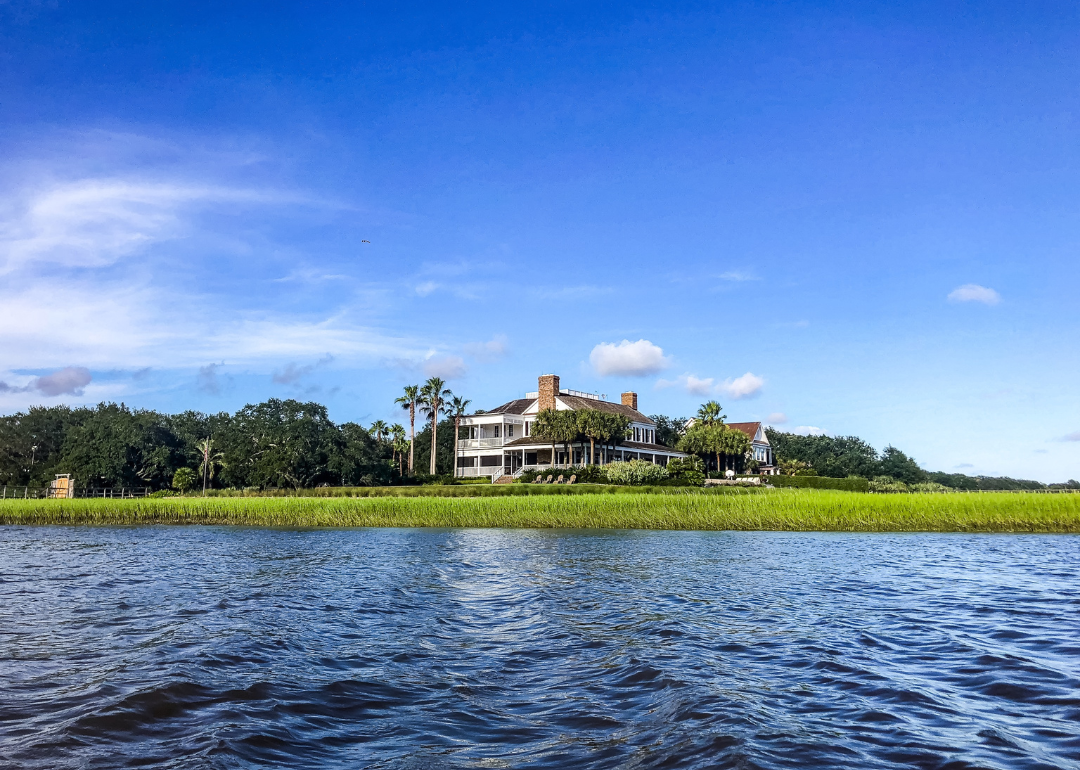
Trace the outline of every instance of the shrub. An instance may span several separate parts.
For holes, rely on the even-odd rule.
[[[908,485],[889,476],[878,476],[869,482],[869,491],[876,493],[906,493],[911,491]]]
[[[181,467],[176,470],[172,479],[171,486],[181,493],[189,492],[195,485],[197,480],[195,472],[191,468],[185,467]]]
[[[842,479],[818,476],[787,476],[780,475],[764,477],[765,483],[777,487],[791,487],[815,489],[827,489],[860,492],[870,491],[870,484],[866,478],[854,476]]]
[[[689,486],[703,486],[705,477],[703,460],[699,456],[691,455],[684,458],[675,458],[669,461],[666,467],[668,476],[671,481],[680,483]]]
[[[911,485],[911,491],[921,493],[946,493],[954,491],[943,485],[935,482],[922,482]]]
[[[668,470],[663,466],[657,465],[641,460],[632,460],[627,462],[614,462],[604,466],[604,474],[608,481],[615,484],[632,485],[641,485],[654,484],[668,477]]]

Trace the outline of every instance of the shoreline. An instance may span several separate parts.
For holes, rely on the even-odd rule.
[[[1080,495],[1044,495],[1019,492],[984,495],[965,493],[888,495],[818,490],[759,490],[740,492],[669,488],[659,491],[620,487],[618,492],[566,488],[566,492],[544,494],[311,496],[233,496],[124,499],[0,500],[0,525],[232,525],[278,527],[403,527],[788,531],[825,532],[957,532],[1080,533]]]

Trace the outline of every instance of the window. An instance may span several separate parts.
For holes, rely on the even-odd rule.
[[[493,429],[493,437],[495,438],[499,438],[500,436],[500,430],[501,426],[499,425],[495,425]]]
[[[497,467],[503,465],[503,460],[501,455],[480,456],[480,467]]]
[[[475,467],[476,463],[476,457],[459,457],[458,459],[457,466],[460,468],[471,467]]]
[[[527,421],[524,424],[524,436],[527,436],[526,437],[530,436],[530,423],[531,422]]]
[[[508,425],[507,428],[507,432],[506,434],[508,438],[513,438],[514,436],[514,426],[512,425]]]

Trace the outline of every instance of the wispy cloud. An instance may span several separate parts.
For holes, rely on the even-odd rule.
[[[433,293],[437,289],[439,288],[439,284],[433,281],[425,281],[414,287],[415,293],[421,297],[425,297]]]
[[[700,396],[721,396],[734,400],[740,400],[754,397],[759,395],[765,383],[765,379],[748,371],[742,376],[735,378],[729,378],[719,382],[714,378],[710,377],[706,378],[687,373],[673,380],[659,379],[656,384],[656,388],[680,387],[689,394]]]
[[[448,380],[463,378],[467,372],[466,364],[460,356],[448,355],[432,357],[423,363],[423,370],[426,377],[437,377]]]
[[[790,431],[798,435],[814,436],[827,435],[827,430],[814,426],[797,426]]]
[[[730,282],[740,282],[757,281],[761,279],[752,273],[747,271],[736,270],[732,270],[720,274],[717,276],[720,280]]]
[[[505,357],[509,352],[508,338],[504,335],[496,335],[488,342],[472,343],[467,344],[463,347],[466,354],[478,361],[485,362],[491,362],[499,360]]]
[[[948,296],[948,300],[955,303],[974,302],[990,305],[995,305],[999,303],[1001,299],[1000,294],[993,289],[976,284],[965,284],[953,290]]]
[[[282,370],[274,372],[272,376],[272,382],[279,384],[294,385],[318,368],[325,366],[333,362],[334,357],[328,354],[313,363],[304,365],[299,365],[294,362],[289,362]]]
[[[1080,442],[1080,431],[1075,431],[1064,436],[1063,436],[1061,440],[1069,442]]]
[[[974,468],[974,465],[970,463],[961,463],[954,466],[953,467],[958,470],[963,469],[967,469]]]
[[[103,267],[139,252],[153,244],[182,237],[190,232],[186,215],[196,208],[225,203],[263,204],[290,202],[289,197],[278,194],[216,186],[120,179],[87,179],[55,185],[46,189],[23,192],[23,198],[4,202],[7,214],[0,223],[0,275],[31,264],[44,263],[83,268]]]
[[[220,395],[222,388],[222,382],[217,370],[224,364],[213,363],[199,368],[196,378],[196,388],[201,392],[212,395]]]
[[[782,412],[773,412],[766,418],[766,422],[771,425],[782,425],[788,423],[788,418],[786,414]]]
[[[595,373],[601,376],[644,376],[657,373],[670,366],[671,360],[664,355],[662,348],[647,340],[641,339],[635,342],[624,340],[618,343],[601,343],[595,346],[591,352],[589,359]]]

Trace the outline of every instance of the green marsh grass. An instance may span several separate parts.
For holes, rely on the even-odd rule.
[[[0,500],[0,524],[115,525],[159,524],[306,527],[443,527],[644,529],[905,532],[1026,532],[1059,533],[1080,532],[1080,494],[910,494],[884,495],[802,489],[709,491],[672,488],[649,490],[619,488],[619,493],[582,487],[558,492],[475,494],[333,496],[229,497],[144,499]]]

